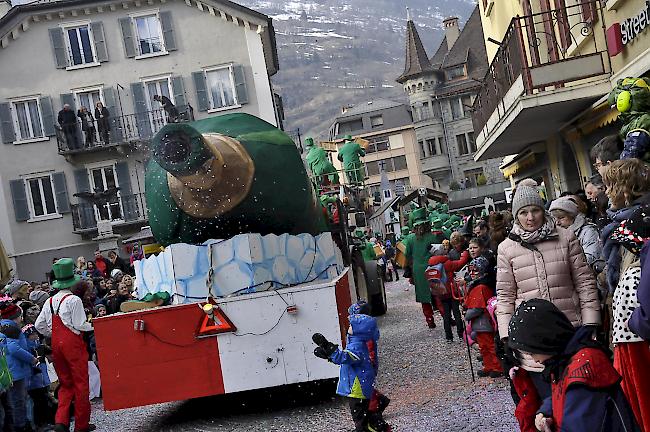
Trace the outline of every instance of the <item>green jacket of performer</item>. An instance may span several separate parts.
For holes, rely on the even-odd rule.
[[[413,275],[412,279],[415,286],[416,300],[419,303],[431,303],[432,299],[430,288],[427,280],[425,274],[426,269],[428,265],[428,261],[431,256],[430,250],[432,245],[436,243],[436,238],[430,231],[429,223],[426,214],[425,208],[415,210],[414,227],[415,231],[425,229],[423,235],[419,236],[415,233],[409,234],[405,242],[406,248],[406,256],[412,266]]]
[[[365,156],[365,151],[359,144],[354,141],[350,135],[345,136],[345,144],[338,150],[338,160],[342,162],[347,178],[350,183],[361,183],[364,178],[362,167],[361,157]]]

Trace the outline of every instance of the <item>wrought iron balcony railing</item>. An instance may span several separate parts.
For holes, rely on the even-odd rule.
[[[145,142],[152,138],[163,126],[170,122],[185,122],[194,120],[193,109],[190,105],[177,107],[178,112],[169,113],[162,109],[147,111],[136,114],[131,114],[119,116],[110,116],[106,119],[95,119],[91,116],[92,120],[83,122],[79,118],[75,123],[69,124],[55,125],[57,142],[59,154],[66,155],[96,151],[117,146],[140,142]]]
[[[549,10],[513,18],[483,81],[474,103],[472,116],[474,129],[477,133],[481,131],[513,85],[521,76],[523,83],[523,95],[541,94],[548,91],[570,86],[590,78],[608,74],[611,70],[608,59],[604,28],[602,24],[602,5],[600,0],[585,0],[581,3],[553,10]],[[602,37],[593,37],[596,31],[602,31]]]
[[[122,196],[118,196],[101,205],[97,205],[87,202],[82,202],[71,205],[73,224],[73,232],[80,233],[90,231],[97,229],[97,220],[109,221],[116,226],[141,222],[145,222],[148,218],[148,212],[144,195],[145,194],[139,193]]]

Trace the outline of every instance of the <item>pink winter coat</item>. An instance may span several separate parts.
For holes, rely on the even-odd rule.
[[[541,298],[551,301],[567,316],[574,326],[587,325],[596,325],[600,323],[600,305],[595,276],[587,262],[579,241],[571,231],[558,227],[546,239],[535,244],[536,252],[507,237],[498,247],[497,283],[496,287],[498,303],[496,313],[501,338],[508,336],[508,324],[516,308],[521,302],[535,298]]]

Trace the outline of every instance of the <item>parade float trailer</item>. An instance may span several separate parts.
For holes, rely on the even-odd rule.
[[[110,410],[336,378],[339,368],[314,356],[311,335],[317,331],[343,345],[349,324],[347,308],[359,298],[368,299],[375,315],[386,313],[386,293],[375,262],[364,262],[350,232],[346,205],[336,199],[337,223],[328,224],[295,145],[285,134],[251,115],[229,115],[181,125],[169,124],[152,141],[152,160],[147,169],[147,202],[153,234],[165,250],[135,263],[137,292],[141,302],[126,303],[122,310],[138,309],[94,320],[105,410]]]

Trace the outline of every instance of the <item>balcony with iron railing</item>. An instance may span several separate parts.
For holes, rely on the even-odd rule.
[[[567,122],[609,91],[611,69],[607,49],[601,1],[592,0],[559,9],[546,11],[513,18],[483,81],[474,102],[472,119],[477,138],[476,160],[499,157],[519,152],[534,142],[543,141],[558,130]]]
[[[145,111],[140,113],[117,116],[110,116],[106,119],[96,119],[92,117],[87,121],[82,122],[79,118],[75,123],[69,124],[55,125],[58,150],[59,154],[67,156],[96,152],[123,146],[134,145],[148,142],[162,127],[171,122],[185,122],[194,120],[193,109],[190,105],[176,107],[178,111],[167,112],[163,109]]]
[[[88,202],[82,202],[71,205],[73,225],[73,232],[79,234],[88,234],[97,230],[97,221],[106,221],[111,222],[115,231],[118,232],[125,230],[134,225],[143,225],[148,219],[148,211],[144,194],[138,193],[121,196],[115,196],[104,203],[96,204]]]

